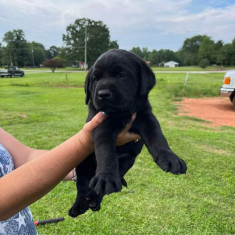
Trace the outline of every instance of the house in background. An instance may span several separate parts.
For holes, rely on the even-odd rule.
[[[165,63],[164,62],[164,67],[175,67],[179,66],[179,63],[174,61],[170,61]]]

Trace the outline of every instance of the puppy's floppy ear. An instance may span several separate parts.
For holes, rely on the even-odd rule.
[[[139,64],[140,68],[140,95],[143,96],[147,95],[148,93],[153,87],[156,83],[156,79],[154,74],[150,67],[147,65],[145,61],[141,60],[140,60]]]
[[[86,77],[85,84],[85,90],[86,96],[85,101],[86,105],[88,104],[90,97],[91,93],[90,88],[91,79],[91,75],[93,68],[94,67],[91,67]]]

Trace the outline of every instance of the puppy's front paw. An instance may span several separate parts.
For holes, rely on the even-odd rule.
[[[161,151],[155,162],[159,165],[160,168],[166,172],[170,172],[174,174],[182,174],[186,173],[187,169],[186,163],[181,159],[174,153],[170,150],[163,150],[165,151]]]
[[[122,184],[121,179],[119,175],[114,173],[101,173],[99,174],[98,174],[91,180],[90,185],[89,187],[92,189],[99,195],[112,194],[110,193],[121,191],[122,187]]]

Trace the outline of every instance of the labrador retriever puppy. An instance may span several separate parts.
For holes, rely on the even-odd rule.
[[[87,121],[91,120],[94,115],[100,111],[105,112],[108,117],[103,123],[94,130],[93,136],[95,151],[78,166],[76,167],[77,179],[77,197],[75,202],[69,213],[70,216],[75,217],[86,212],[89,209],[96,211],[100,209],[100,205],[104,195],[121,191],[122,185],[127,186],[124,176],[133,165],[144,144],[152,156],[154,161],[163,171],[175,174],[181,174],[186,173],[187,167],[184,161],[177,156],[170,148],[162,132],[158,121],[152,112],[150,104],[148,100],[148,93],[152,89],[156,82],[154,74],[148,65],[143,60],[133,53],[119,49],[112,49],[101,55],[91,68],[87,75],[85,84],[86,100],[89,110]],[[133,113],[138,113],[130,131],[137,133],[143,138],[141,140],[128,143],[122,146],[116,147],[116,139],[119,132],[131,119]]]

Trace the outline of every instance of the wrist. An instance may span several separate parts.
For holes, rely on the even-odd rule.
[[[89,133],[85,131],[83,129],[76,135],[77,143],[78,154],[82,154],[86,156],[90,155],[93,151],[94,153],[94,144],[93,142],[91,133]]]

